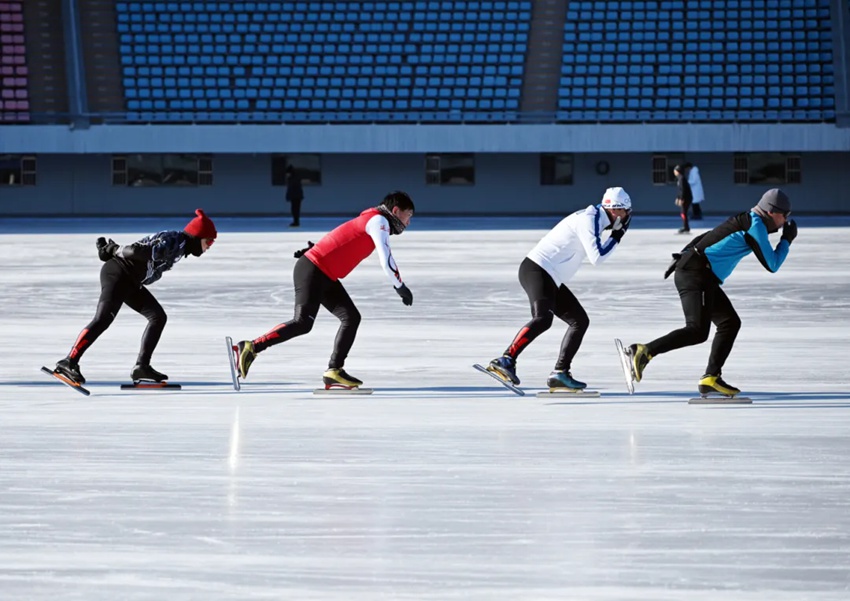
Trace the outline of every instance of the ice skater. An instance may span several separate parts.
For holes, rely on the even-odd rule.
[[[784,262],[789,252],[790,245],[797,235],[797,226],[793,220],[788,220],[791,210],[791,201],[785,193],[778,189],[768,190],[750,211],[733,216],[717,227],[695,238],[679,253],[673,255],[674,259],[664,278],[675,272],[674,281],[681,300],[686,326],[646,344],[633,344],[625,351],[632,366],[634,380],[640,382],[648,362],[657,356],[680,348],[705,342],[709,337],[711,323],[715,323],[716,331],[705,371],[698,384],[700,395],[715,393],[729,397],[737,395],[740,390],[724,381],[721,376],[722,369],[731,351],[742,322],[721,286],[743,257],[753,252],[767,271],[776,272]],[[771,246],[769,235],[782,229],[782,235],[775,248]]]
[[[94,318],[81,332],[67,356],[57,363],[54,371],[80,386],[86,381],[80,371],[79,362],[85,352],[113,322],[124,303],[149,321],[142,337],[140,353],[130,374],[133,381],[165,382],[169,377],[151,367],[151,357],[159,341],[167,320],[166,312],[146,287],[158,280],[180,260],[189,255],[200,256],[212,246],[217,236],[216,227],[203,210],[198,209],[195,216],[182,231],[163,231],[146,237],[130,245],[122,246],[110,239],[98,238],[96,244],[99,256],[104,263],[100,271],[101,292]]]
[[[516,359],[532,341],[551,327],[554,315],[568,324],[568,329],[562,341],[558,358],[547,380],[547,386],[553,390],[561,389],[582,390],[587,384],[574,378],[571,373],[571,363],[589,326],[589,318],[581,304],[566,284],[577,272],[586,257],[595,266],[610,257],[627,230],[631,219],[631,199],[622,187],[614,187],[606,190],[600,204],[589,206],[565,218],[540,240],[521,263],[519,269],[519,281],[528,296],[532,315],[531,321],[521,328],[502,356],[492,360],[486,370],[516,385],[521,384],[516,372]],[[611,229],[610,235],[604,241],[602,232]]]
[[[363,382],[342,369],[354,341],[362,317],[340,281],[376,249],[382,268],[405,305],[413,305],[413,295],[402,279],[390,249],[389,236],[401,234],[409,224],[414,212],[414,203],[405,192],[396,191],[387,195],[377,207],[366,209],[357,217],[341,225],[320,239],[316,244],[308,243],[308,247],[295,253],[297,260],[293,272],[295,303],[293,319],[277,326],[267,333],[253,340],[243,340],[236,345],[238,371],[242,379],[246,378],[250,367],[258,354],[273,346],[310,332],[321,304],[341,321],[327,369],[322,376],[326,387],[358,388]]]

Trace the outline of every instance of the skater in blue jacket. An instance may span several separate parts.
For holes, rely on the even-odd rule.
[[[776,272],[784,262],[789,252],[790,245],[797,235],[797,226],[793,220],[788,220],[791,210],[790,198],[779,189],[771,189],[765,193],[752,210],[731,217],[719,226],[693,239],[680,253],[673,255],[674,259],[665,275],[675,272],[674,279],[682,304],[686,325],[646,344],[632,344],[626,351],[631,362],[634,380],[641,381],[646,365],[656,356],[684,347],[702,343],[708,339],[711,323],[715,323],[716,331],[705,373],[699,381],[698,387],[701,394],[717,393],[731,398],[741,391],[724,381],[721,376],[723,366],[731,351],[741,324],[740,318],[721,287],[743,257],[752,252],[767,271]],[[782,230],[781,238],[775,248],[770,244],[769,234]]]

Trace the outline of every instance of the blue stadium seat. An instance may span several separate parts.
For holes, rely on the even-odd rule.
[[[324,3],[247,2],[229,5],[228,12],[212,10],[207,2],[138,2],[119,0],[115,3],[126,104],[139,116],[161,109],[160,118],[179,117],[186,110],[204,112],[209,119],[262,119],[266,111],[283,111],[294,120],[325,120],[336,111],[368,111],[382,119],[401,121],[410,119],[391,111],[407,111],[421,98],[419,109],[449,115],[469,110],[498,111],[501,119],[519,105],[532,2],[482,2],[479,11],[459,11],[452,2],[366,2],[361,10],[326,10]],[[413,82],[412,75],[429,76],[427,86]],[[594,39],[601,39],[601,30],[593,27]]]
[[[685,31],[674,26],[685,18],[685,2],[570,2],[564,26],[558,108],[574,120],[573,103],[579,89],[592,115],[621,120],[636,119],[665,120],[668,111],[682,112],[692,119],[733,121],[737,119],[750,120],[780,119],[821,120],[828,118],[820,106],[834,107],[834,89],[829,3],[823,0],[819,6],[785,8],[787,3],[776,0],[760,3],[749,0],[697,0],[687,7],[687,20],[701,23],[699,29]],[[590,77],[578,79],[582,75],[607,75],[609,79]],[[612,107],[600,100],[613,96]]]

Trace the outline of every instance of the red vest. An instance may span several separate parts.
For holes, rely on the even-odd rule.
[[[373,239],[365,230],[366,223],[376,215],[380,214],[379,209],[371,208],[364,211],[357,217],[339,226],[320,239],[305,255],[312,262],[333,281],[343,278],[374,251],[375,247]]]

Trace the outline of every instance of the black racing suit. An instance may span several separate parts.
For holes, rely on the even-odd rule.
[[[159,280],[163,273],[189,253],[200,255],[200,240],[180,231],[165,231],[146,237],[131,245],[118,247],[113,256],[105,261],[100,274],[101,292],[94,318],[80,333],[67,358],[77,363],[84,353],[113,322],[121,307],[125,304],[148,320],[137,361],[138,365],[149,365],[152,354],[159,341],[167,320],[166,312],[145,286]]]
[[[673,331],[647,344],[650,357],[687,346],[699,344],[707,340],[712,322],[717,327],[705,374],[719,376],[732,348],[741,326],[741,320],[721,286],[741,258],[752,252],[767,271],[777,271],[787,255],[790,242],[781,240],[774,250],[768,238],[770,221],[752,212],[745,212],[731,217],[717,227],[695,238],[678,254],[674,255],[675,260],[665,276],[675,269],[674,281],[679,294],[686,322],[685,327]]]
[[[320,306],[324,307],[341,321],[340,327],[336,336],[332,353],[329,363],[329,369],[342,368],[354,342],[361,319],[361,315],[350,296],[339,280],[334,281],[305,256],[301,256],[296,263],[293,272],[293,278],[295,297],[295,307],[293,319],[277,326],[269,332],[254,341],[254,348],[257,353],[298,336],[306,334],[312,330]]]
[[[573,360],[579,349],[584,336],[589,326],[589,317],[576,297],[565,284],[558,286],[551,276],[541,267],[529,258],[525,258],[519,268],[519,280],[528,297],[532,313],[532,320],[522,327],[504,354],[515,359],[532,341],[551,327],[554,315],[567,323],[569,327],[562,340],[558,359],[555,365],[555,370],[569,371]]]

